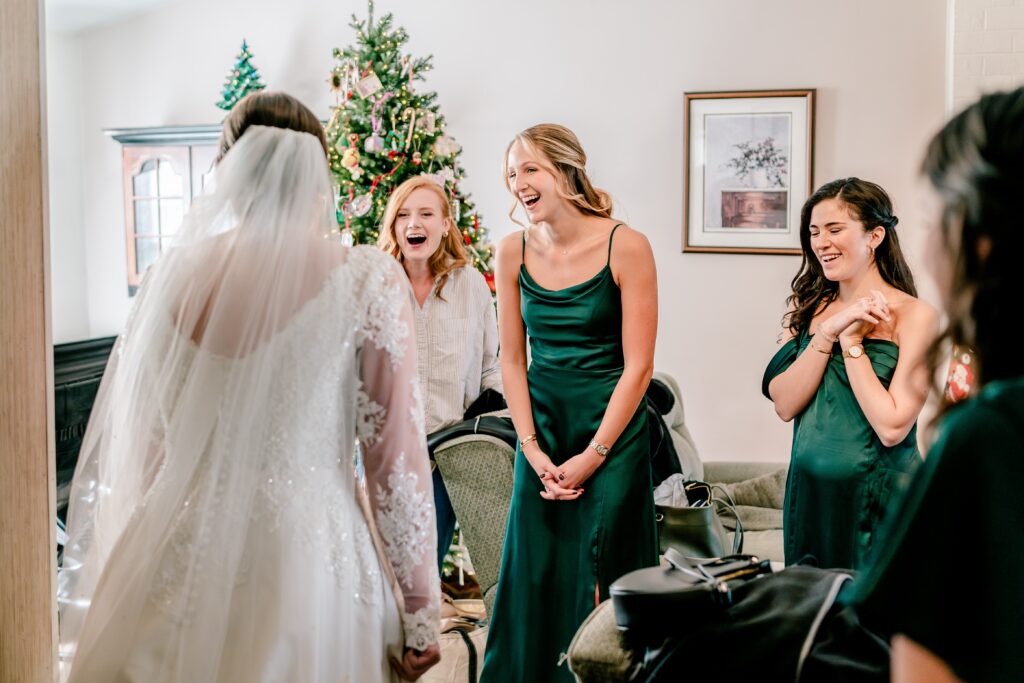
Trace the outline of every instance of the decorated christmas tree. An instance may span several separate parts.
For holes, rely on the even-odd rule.
[[[252,55],[244,39],[238,56],[236,64],[229,73],[224,83],[221,100],[215,104],[220,108],[229,111],[246,95],[252,92],[260,91],[266,88],[256,67],[252,62]]]
[[[493,290],[492,248],[469,196],[459,186],[465,174],[459,163],[460,145],[446,133],[446,123],[436,104],[436,93],[421,91],[417,84],[432,67],[430,57],[414,58],[402,50],[409,37],[403,28],[394,26],[390,12],[374,23],[373,2],[369,1],[368,18],[362,22],[354,14],[350,25],[357,33],[356,45],[334,51],[335,64],[328,79],[336,98],[327,128],[331,169],[339,188],[337,207],[339,223],[344,226],[344,234],[356,243],[376,243],[389,193],[408,177],[427,173],[446,190],[454,217],[475,266],[482,272]]]

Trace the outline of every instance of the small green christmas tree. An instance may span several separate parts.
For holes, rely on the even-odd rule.
[[[493,292],[492,247],[468,194],[459,187],[465,173],[459,164],[460,145],[445,133],[446,123],[436,103],[436,93],[418,91],[414,86],[432,66],[430,57],[417,59],[401,51],[409,36],[403,28],[395,28],[390,12],[374,24],[372,0],[368,1],[368,20],[360,21],[354,14],[350,26],[357,31],[357,45],[333,51],[337,62],[327,79],[337,98],[326,130],[331,169],[339,187],[338,219],[356,243],[376,243],[390,191],[412,176],[427,174],[446,190],[454,217],[473,263],[484,275]]]
[[[226,78],[223,88],[221,100],[215,106],[229,112],[243,97],[250,93],[260,91],[266,88],[256,67],[252,62],[252,55],[244,38],[236,64]]]

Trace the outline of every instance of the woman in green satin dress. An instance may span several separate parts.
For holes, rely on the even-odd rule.
[[[658,562],[646,413],[639,407],[652,374],[657,318],[657,281],[652,251],[645,236],[611,219],[611,197],[591,185],[585,170],[585,155],[574,133],[559,125],[542,124],[523,131],[510,145],[505,157],[506,183],[527,215],[531,226],[502,240],[497,255],[497,283],[501,366],[506,397],[520,439],[497,594],[490,623],[482,680],[537,683],[574,680],[562,657],[581,622],[608,593],[609,584],[623,574]],[[530,365],[527,369],[526,337],[530,343]]]
[[[795,420],[784,514],[785,557],[788,565],[812,557],[818,566],[858,568],[875,539],[878,523],[903,486],[907,473],[919,463],[915,424],[928,392],[928,373],[923,358],[937,331],[937,312],[916,296],[915,282],[900,250],[890,198],[880,186],[857,178],[846,178],[823,185],[802,207],[800,232],[803,260],[788,301],[790,308],[784,319],[783,344],[766,369],[762,389],[784,421]]]

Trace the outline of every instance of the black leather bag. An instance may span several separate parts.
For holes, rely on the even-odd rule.
[[[619,628],[629,633],[631,639],[643,638],[654,631],[665,636],[674,633],[670,623],[676,622],[682,628],[690,628],[697,621],[730,605],[732,601],[732,592],[736,585],[771,571],[770,562],[750,555],[734,555],[712,560],[699,561],[690,559],[670,547],[664,556],[668,566],[649,567],[628,573],[611,584],[609,590]]]
[[[630,680],[640,683],[674,683],[678,681],[798,681],[802,683],[886,683],[889,679],[889,650],[886,641],[862,626],[853,607],[845,606],[840,595],[852,585],[850,573],[791,565],[780,572],[729,579],[718,575],[718,581],[727,583],[729,600],[691,600],[684,612],[665,608],[636,617],[625,636],[633,651],[642,654]]]
[[[743,553],[743,527],[732,500],[723,488],[700,481],[687,481],[684,485],[689,507],[675,507],[656,504],[656,516],[660,550],[664,555],[670,547],[690,558],[715,558]],[[736,529],[731,544],[727,532],[719,517],[719,509],[736,518]]]

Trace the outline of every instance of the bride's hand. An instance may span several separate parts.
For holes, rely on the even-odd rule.
[[[396,671],[403,680],[415,681],[434,665],[440,661],[440,647],[436,643],[429,646],[421,652],[410,648],[406,648],[402,660],[391,659],[392,668]]]

